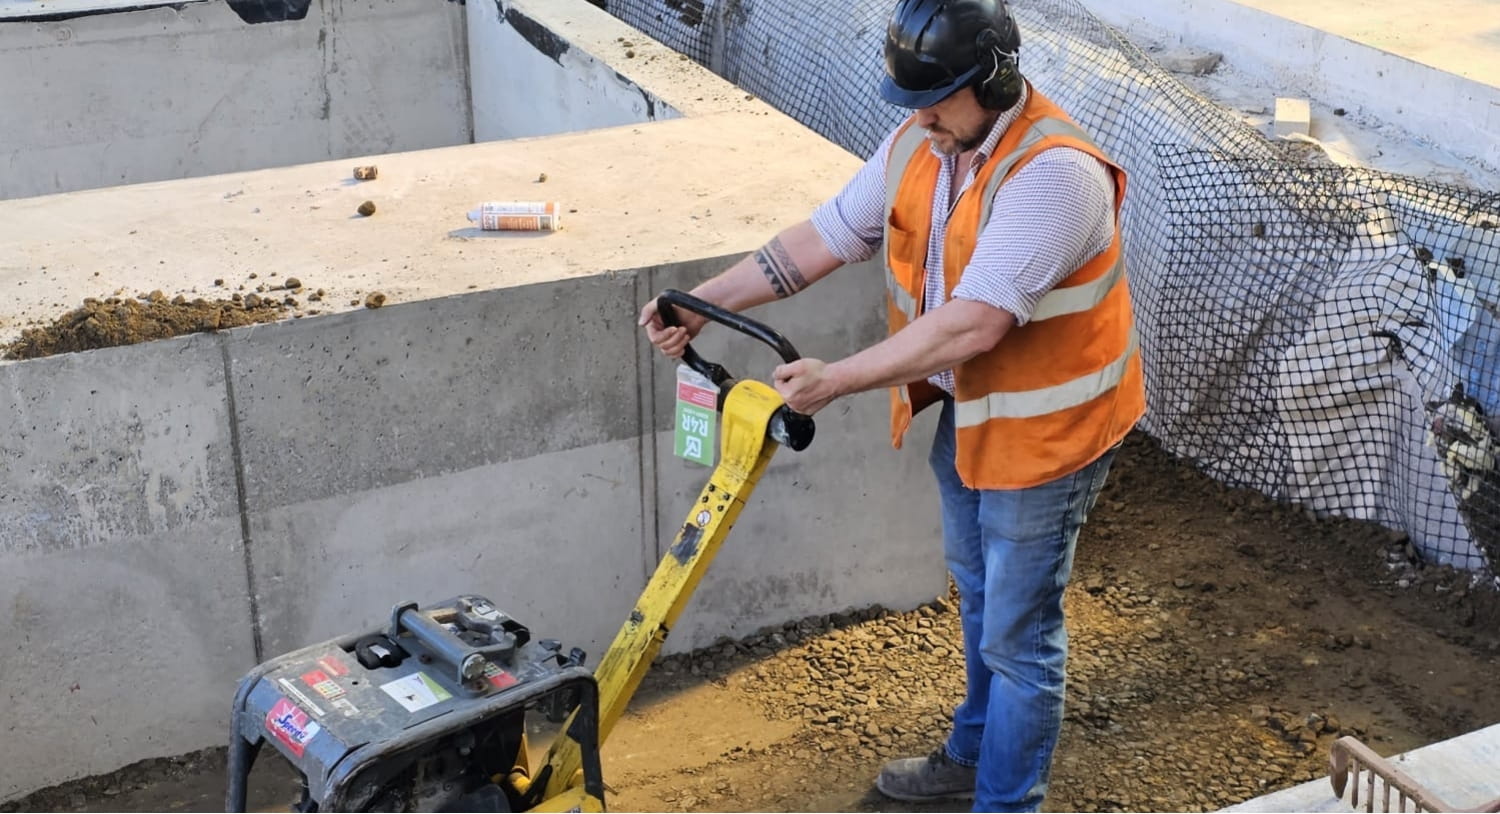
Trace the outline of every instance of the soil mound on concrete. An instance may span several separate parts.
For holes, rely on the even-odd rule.
[[[3,347],[3,358],[13,360],[30,359],[65,353],[138,343],[198,332],[205,332],[279,320],[292,316],[296,306],[295,298],[236,294],[230,299],[188,299],[181,295],[170,299],[157,290],[140,298],[85,299],[82,306],[60,316],[47,326],[25,329],[18,340]]]

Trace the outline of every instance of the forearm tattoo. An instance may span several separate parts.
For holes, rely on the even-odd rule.
[[[778,298],[784,298],[796,293],[807,286],[806,280],[779,238],[773,238],[767,245],[756,252],[754,257]]]

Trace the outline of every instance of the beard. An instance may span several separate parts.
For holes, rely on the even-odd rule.
[[[973,150],[982,144],[988,134],[989,127],[987,127],[977,130],[966,138],[958,140],[959,152],[968,152]]]
[[[933,128],[928,132],[932,137],[932,142],[940,152],[946,155],[953,156],[972,151],[982,144],[994,124],[996,117],[990,119],[982,126],[971,131],[960,134],[943,128]]]

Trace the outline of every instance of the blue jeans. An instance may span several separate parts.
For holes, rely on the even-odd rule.
[[[962,484],[954,468],[955,445],[952,402],[945,401],[930,457],[941,497],[946,562],[958,588],[967,673],[967,697],[954,713],[954,728],[946,744],[947,756],[960,764],[977,767],[974,811],[1035,811],[1040,807],[1048,785],[1052,759],[1063,717],[1067,644],[1063,602],[1078,534],[1102,487],[1118,446],[1080,471],[1038,486],[1019,490],[970,490]]]

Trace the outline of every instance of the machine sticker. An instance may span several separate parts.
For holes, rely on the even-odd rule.
[[[304,693],[300,690],[286,678],[279,678],[277,684],[288,694],[295,698],[315,715],[321,717],[325,714],[323,709],[316,704]]]
[[[683,381],[678,384],[678,398],[694,405],[710,409],[716,409],[717,401],[717,393],[711,386],[694,381]]]
[[[303,682],[326,699],[333,700],[342,697],[345,693],[344,689],[336,683],[325,673],[321,670],[313,670],[300,676]]]
[[[332,700],[332,706],[348,717],[354,717],[358,715],[359,711],[357,707],[347,698],[342,696]]]
[[[265,724],[268,731],[284,744],[296,756],[301,758],[304,754],[306,745],[321,731],[320,725],[310,719],[307,713],[298,707],[289,699],[281,697],[266,716]]]
[[[451,698],[451,694],[435,681],[423,672],[418,672],[411,675],[381,685],[381,689],[410,712],[415,712]]]
[[[713,464],[715,448],[714,440],[718,421],[717,406],[718,388],[708,379],[685,365],[679,365],[677,395],[674,417],[674,455],[709,467]]]
[[[499,689],[505,689],[519,683],[516,677],[493,663],[487,661],[484,673],[487,680],[495,687]]]
[[[317,664],[332,677],[342,677],[348,675],[349,671],[347,667],[334,655],[329,655],[319,658]]]

